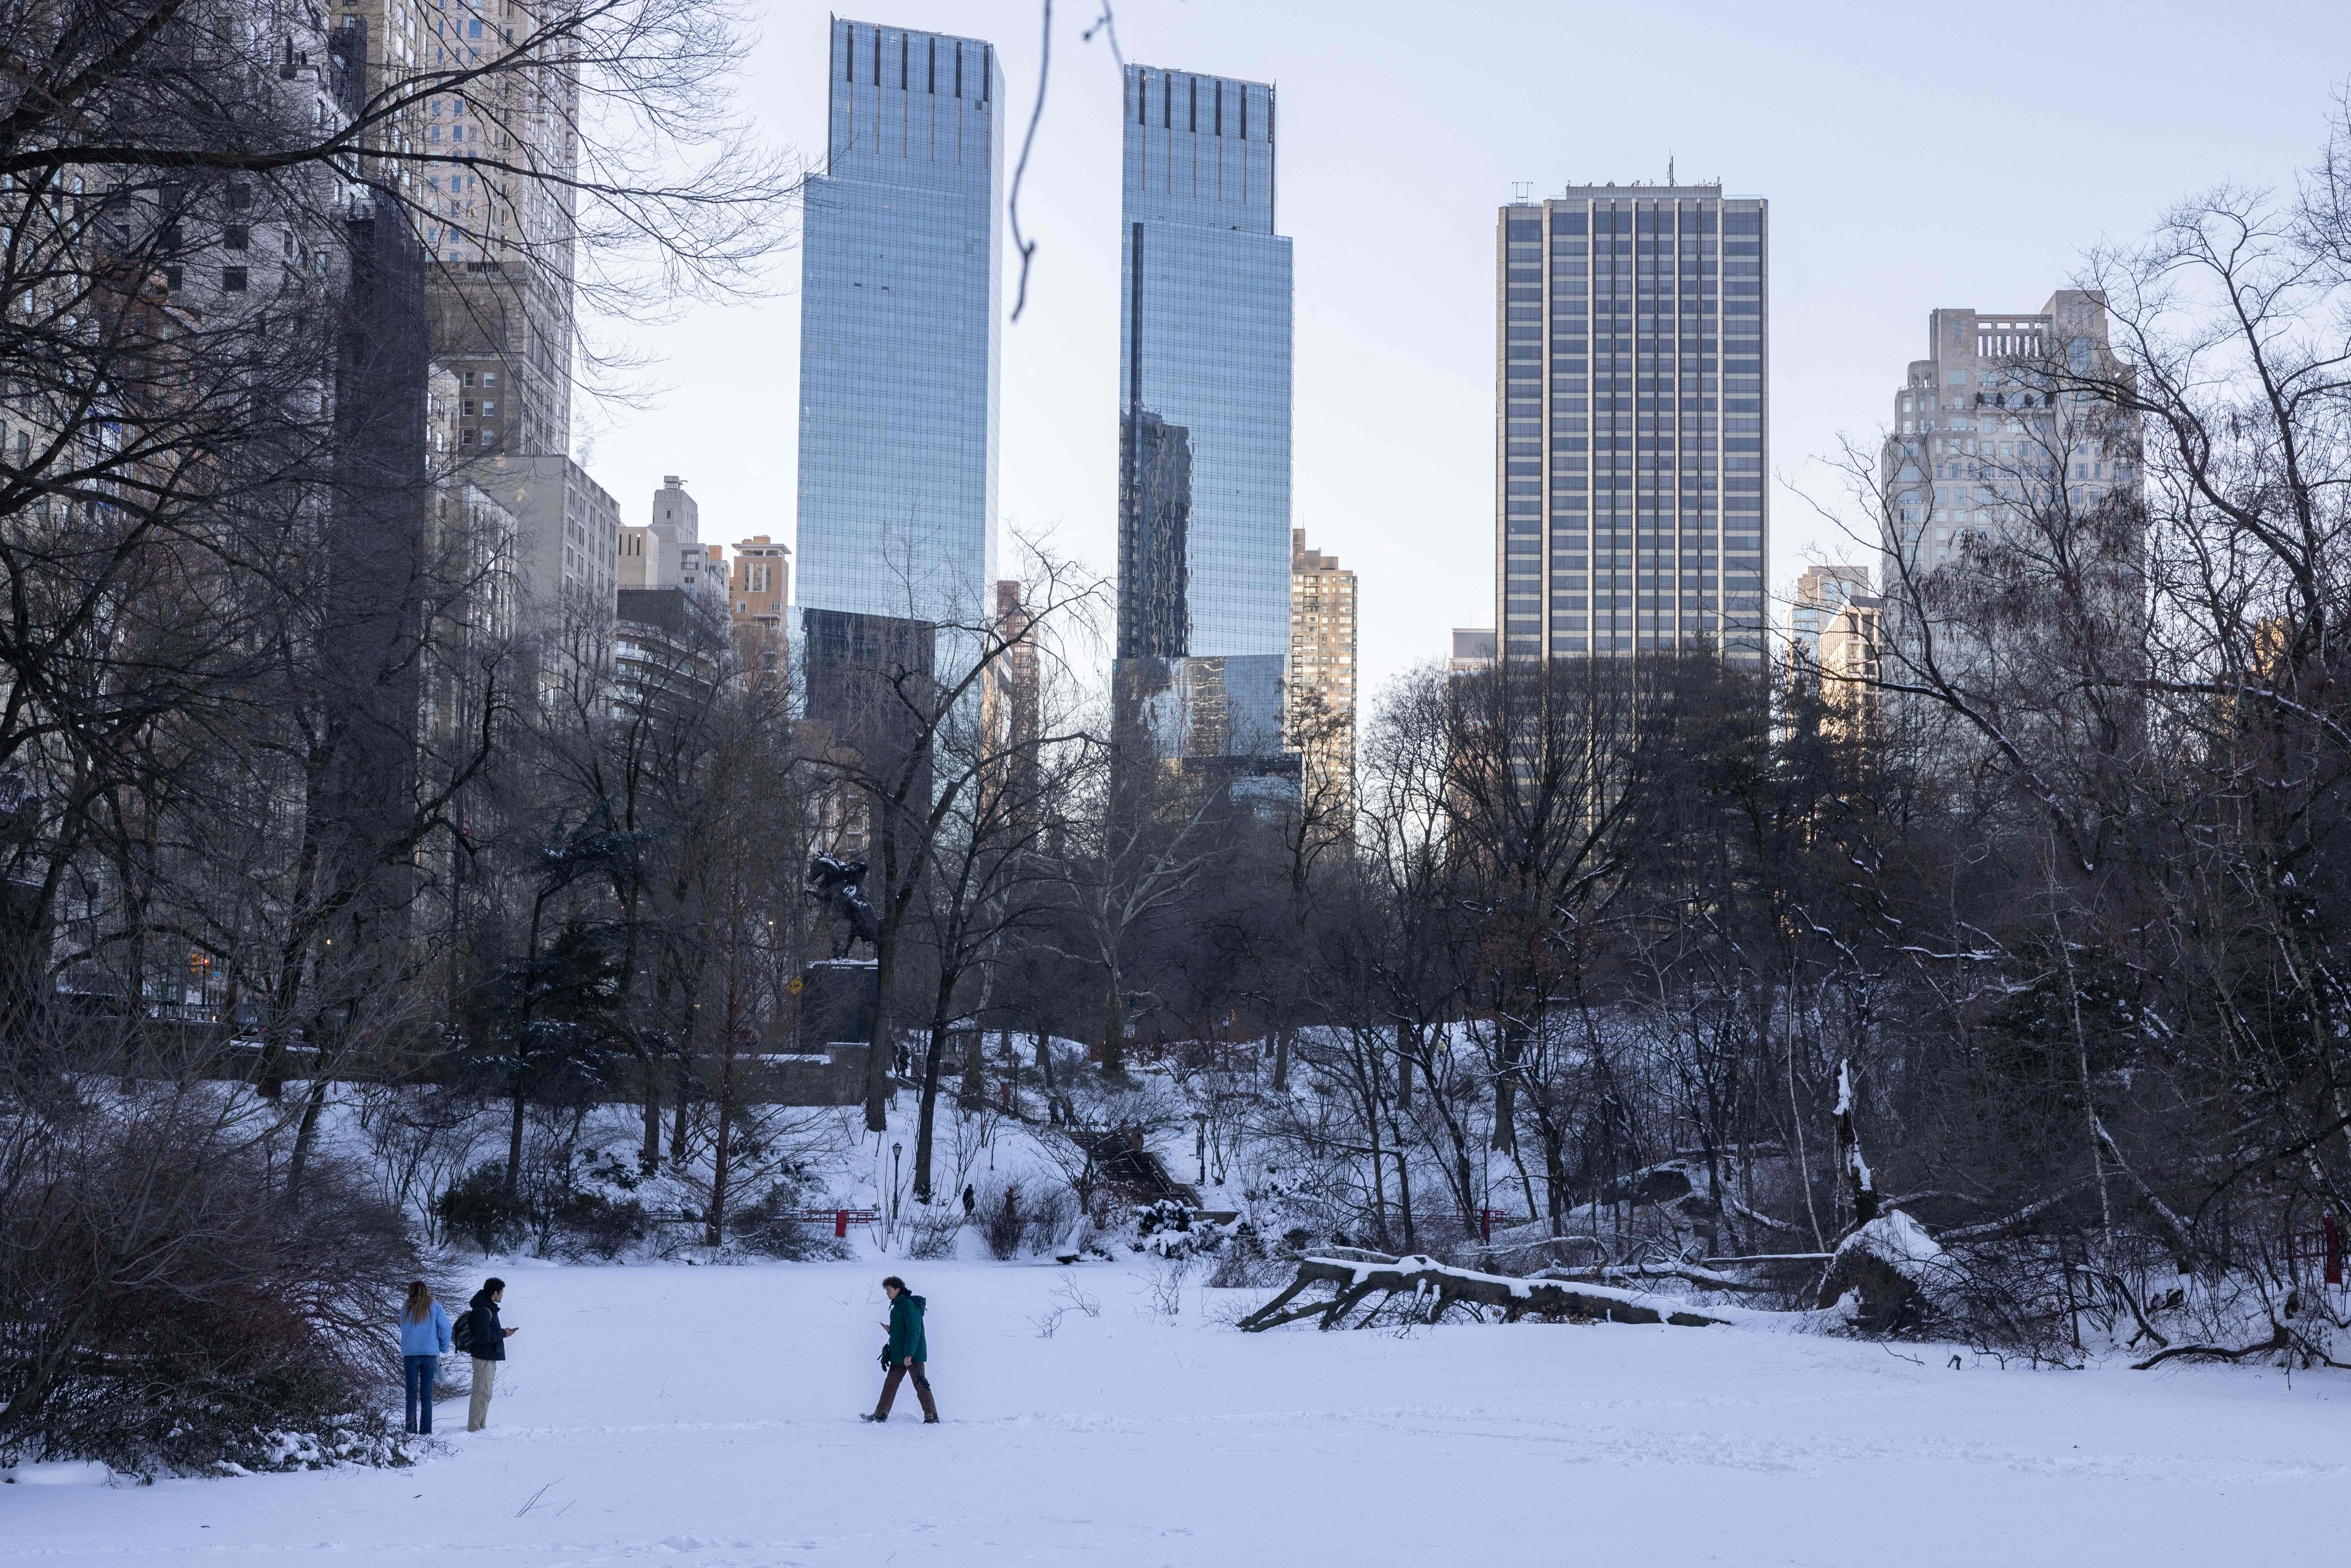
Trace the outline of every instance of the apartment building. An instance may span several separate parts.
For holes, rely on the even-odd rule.
[[[1292,529],[1289,675],[1286,691],[1288,744],[1301,756],[1304,799],[1311,803],[1331,802],[1342,816],[1352,816],[1357,704],[1357,584],[1354,573],[1343,568],[1337,557],[1307,547],[1303,529]]]

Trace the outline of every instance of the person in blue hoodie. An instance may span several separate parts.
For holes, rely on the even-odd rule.
[[[940,1421],[925,1371],[927,1352],[924,1323],[925,1299],[910,1292],[902,1279],[891,1275],[882,1284],[891,1301],[887,1344],[881,1357],[888,1371],[876,1410],[860,1418],[872,1424],[886,1421],[902,1380],[911,1373],[926,1425]]]
[[[452,1351],[452,1324],[449,1316],[433,1296],[428,1284],[420,1281],[409,1285],[399,1322],[406,1398],[406,1431],[413,1435],[432,1434],[434,1392],[437,1379],[439,1357]]]

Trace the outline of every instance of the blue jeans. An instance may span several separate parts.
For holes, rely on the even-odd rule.
[[[404,1355],[403,1363],[406,1406],[406,1430],[412,1434],[430,1435],[432,1431],[433,1400],[439,1359],[438,1355]]]

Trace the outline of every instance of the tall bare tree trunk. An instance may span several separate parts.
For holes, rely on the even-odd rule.
[[[1124,1023],[1122,994],[1123,976],[1114,970],[1110,976],[1105,999],[1102,1069],[1104,1078],[1115,1081],[1125,1077],[1123,1045]]]
[[[889,1103],[893,1094],[893,1044],[888,1006],[896,962],[895,922],[884,925],[876,945],[875,988],[869,1043],[864,1110],[867,1133],[880,1134],[887,1130]]]
[[[283,1192],[283,1200],[289,1210],[300,1208],[303,1185],[309,1159],[315,1146],[318,1126],[329,1085],[323,1057],[318,1062],[305,1096],[294,1146],[289,1157]]]
[[[1403,1140],[1401,1131],[1391,1122],[1391,1134],[1395,1145],[1394,1151],[1395,1161],[1399,1214],[1404,1238],[1404,1247],[1407,1252],[1417,1252],[1416,1224],[1414,1210],[1409,1167],[1409,1152]]]
[[[1062,1099],[1056,1077],[1050,1045],[1050,1035],[1041,1029],[1037,1036],[1036,1055],[1037,1063],[1043,1079],[1048,1104],[1049,1124],[1060,1124],[1063,1119]]]
[[[1861,1151],[1855,1124],[1855,1092],[1849,1061],[1841,1061],[1838,1074],[1839,1094],[1834,1116],[1839,1163],[1844,1178],[1841,1197],[1855,1226],[1868,1224],[1880,1213],[1880,1198],[1876,1187],[1875,1177]]]
[[[935,995],[920,1090],[914,1193],[918,1202],[931,1201],[933,1150],[936,1114],[937,1092],[950,1021],[956,977],[943,967]]]
[[[2064,970],[2069,1015],[2074,1040],[2078,1088],[2082,1095],[2085,1140],[2100,1205],[2102,1240],[2110,1252],[2113,1243],[2113,1214],[2088,1052],[2071,946],[2057,908],[2057,886],[2054,873],[2056,847],[2052,835],[2046,866],[2053,939]]]
[[[958,1104],[966,1110],[977,1110],[985,1104],[985,1032],[976,1025],[967,1038],[962,1080],[959,1089]]]
[[[518,1080],[512,1095],[509,1147],[506,1175],[506,1187],[510,1196],[517,1190],[525,1140],[526,1096]]]
[[[709,1202],[705,1215],[705,1243],[715,1249],[722,1245],[732,1164],[729,1128],[734,1104],[734,1051],[731,1044],[721,1047],[720,1079],[716,1107],[713,1166]]]
[[[517,1194],[523,1153],[527,1082],[522,1070],[525,1064],[518,1061],[512,1091],[513,1103],[508,1157],[505,1176],[505,1190],[510,1198]],[[554,889],[544,886],[534,900],[527,938],[525,975],[531,975],[535,969],[546,904]],[[526,1050],[530,1035],[537,997],[535,981],[530,981],[524,989],[519,1024],[511,1041],[517,1055]]]
[[[946,1029],[935,1026],[927,1041],[919,1103],[916,1155],[914,1193],[917,1201],[927,1203],[932,1200],[932,1166],[938,1085],[946,1047]]]

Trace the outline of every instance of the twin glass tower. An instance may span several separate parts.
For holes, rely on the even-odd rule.
[[[1129,66],[1124,79],[1120,396],[1120,574],[1117,694],[1122,716],[1142,724],[1162,757],[1249,774],[1283,772],[1281,722],[1290,628],[1292,341],[1291,241],[1274,233],[1276,101],[1270,85]]]
[[[1119,455],[1118,683],[1123,716],[1144,726],[1160,757],[1252,775],[1295,771],[1281,751],[1282,696],[1290,637],[1292,284],[1290,240],[1274,233],[1276,94],[1262,84],[1129,66],[1124,79]],[[995,601],[1004,145],[1000,73],[986,42],[834,19],[831,42],[831,124],[827,172],[808,186],[804,245],[799,485],[799,592],[811,642],[842,640],[842,618],[969,625]]]
[[[833,19],[831,29],[828,161],[824,175],[810,180],[805,194],[798,513],[801,604],[804,612],[973,626],[992,604],[996,574],[1003,134],[1001,76],[986,42]]]

